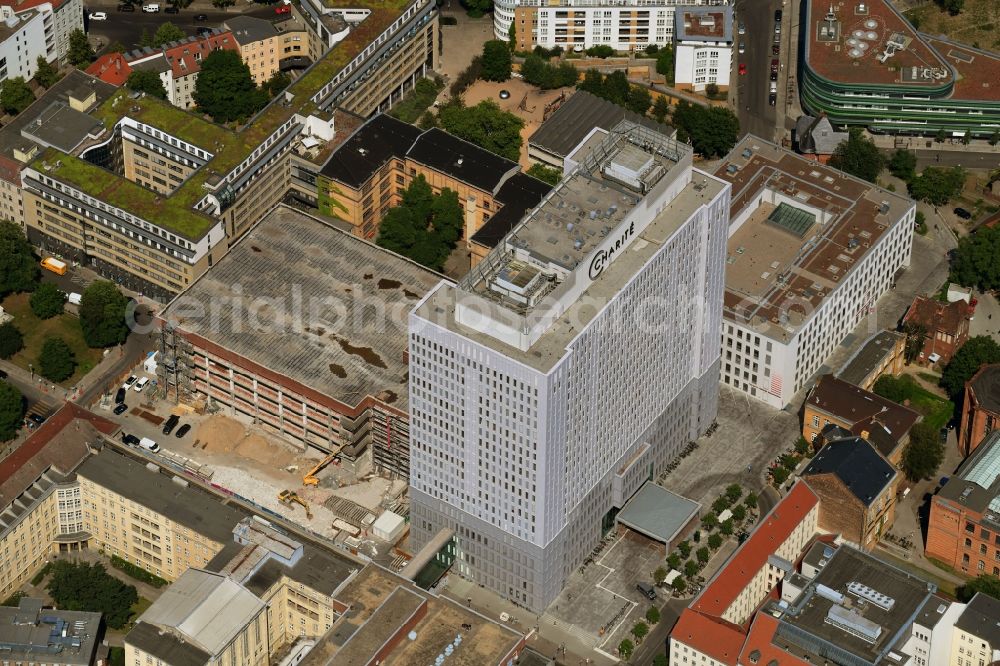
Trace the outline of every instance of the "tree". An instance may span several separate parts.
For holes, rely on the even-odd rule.
[[[914,322],[909,322],[903,325],[903,332],[906,336],[904,350],[904,359],[907,364],[914,362],[919,356],[923,349],[927,333],[926,327],[922,324]]]
[[[217,8],[223,9],[231,6],[235,4],[235,0],[212,0],[212,5]]]
[[[456,193],[448,188],[435,195],[427,181],[419,175],[404,192],[401,204],[390,209],[381,224],[376,242],[381,246],[410,258],[435,270],[440,270],[461,234],[463,222],[463,212]]]
[[[729,536],[733,533],[733,519],[727,519],[720,524],[720,531],[722,535]]]
[[[431,111],[427,109],[421,116],[417,122],[417,126],[423,129],[428,129],[438,126],[437,116]]]
[[[648,625],[642,621],[636,623],[631,632],[637,641],[641,643],[643,638],[648,635],[649,629]]]
[[[229,122],[246,119],[267,104],[267,95],[256,86],[247,65],[242,61],[239,54],[235,51],[219,49],[211,52],[202,62],[200,72],[195,84],[193,98],[199,110],[209,115],[217,122]]]
[[[270,99],[279,94],[289,86],[291,82],[291,77],[286,73],[278,70],[260,87]],[[417,83],[417,87],[421,87],[424,82],[432,88],[434,97],[437,93],[437,89],[433,82],[427,79],[422,79]]]
[[[49,88],[59,80],[61,76],[58,70],[43,56],[39,55],[36,60],[36,71],[34,79],[41,87]]]
[[[674,86],[674,75],[675,71],[674,54],[673,46],[669,44],[662,47],[658,52],[656,56],[656,72],[666,77],[667,85]]]
[[[103,280],[96,280],[84,290],[79,308],[80,323],[84,338],[88,346],[94,348],[101,348],[123,343],[127,339],[128,331],[126,320],[127,299],[113,283]]]
[[[577,84],[579,73],[574,65],[569,62],[564,62],[554,65],[547,62],[544,56],[534,53],[525,58],[520,72],[525,81],[544,90],[553,89]]]
[[[512,66],[510,50],[506,42],[494,39],[484,42],[482,56],[482,78],[487,81],[502,82],[510,79]]]
[[[733,519],[738,522],[742,522],[746,517],[746,508],[742,505],[737,505],[732,508]]]
[[[909,193],[912,198],[924,201],[936,206],[943,206],[961,193],[965,183],[966,173],[964,169],[956,166],[948,169],[935,167],[926,167],[920,175],[913,178],[908,184]]]
[[[0,381],[0,441],[8,441],[14,438],[22,423],[25,411],[25,402],[23,396],[16,388],[4,381]]]
[[[525,172],[530,176],[554,186],[559,183],[562,177],[562,170],[544,165],[540,163],[535,163]]]
[[[682,100],[675,107],[672,117],[672,123],[678,130],[678,138],[683,142],[690,142],[696,152],[707,158],[724,156],[735,144],[739,134],[739,121],[730,109],[723,107],[705,107],[690,104]]]
[[[631,656],[634,650],[634,644],[628,639],[623,639],[618,647],[618,651],[620,655],[623,659],[627,661]]]
[[[663,566],[659,566],[654,572],[653,578],[657,585],[662,584],[666,579],[668,572]],[[671,555],[676,559],[672,562],[668,557],[668,565],[675,569],[680,566],[680,558],[675,554]]]
[[[912,395],[912,381],[909,377],[903,376],[897,378],[891,375],[882,375],[876,381],[872,388],[872,392],[893,402],[902,403]]]
[[[703,526],[707,529],[712,529],[718,525],[718,519],[715,513],[709,513],[702,517],[701,522]]]
[[[727,498],[731,503],[735,503],[741,498],[742,494],[742,487],[738,484],[729,484],[725,490],[724,493]]]
[[[107,46],[104,52],[109,54],[112,53],[117,53],[124,54],[128,49],[119,41],[115,41]]]
[[[652,56],[658,53],[659,48],[657,44],[651,44],[646,47],[645,51],[644,51],[646,55]]]
[[[652,666],[668,666],[668,657],[664,654],[656,654],[653,659]]]
[[[715,513],[720,514],[724,511],[730,507],[731,503],[725,495],[722,495],[714,500],[712,505],[712,509]]]
[[[37,360],[40,374],[44,377],[55,382],[63,381],[72,375],[76,367],[75,355],[63,339],[58,337],[47,337],[44,342]]]
[[[661,123],[665,122],[666,117],[670,114],[670,104],[665,95],[659,95],[656,99],[653,105],[652,114],[657,121]]]
[[[985,292],[1000,288],[1000,262],[996,261],[1000,253],[1000,228],[983,226],[974,233],[961,238],[957,247],[952,256],[950,280],[965,286],[976,287]]]
[[[24,346],[23,337],[19,329],[15,326],[13,322],[8,321],[0,326],[0,359],[8,359],[21,350]]]
[[[93,50],[85,33],[81,29],[77,29],[71,32],[69,40],[69,48],[67,56],[70,63],[75,67],[84,68],[94,60],[95,55]]]
[[[847,139],[839,144],[835,149],[829,161],[829,165],[857,177],[872,183],[876,182],[878,174],[883,169],[884,157],[872,140],[865,137],[861,128],[851,128]]]
[[[988,140],[990,146],[996,146],[1000,141],[1000,130],[994,130]]]
[[[10,293],[31,290],[37,282],[40,270],[32,249],[25,236],[18,225],[8,221],[0,221],[0,298]]]
[[[886,165],[892,174],[906,182],[912,180],[916,173],[917,162],[915,153],[905,149],[902,148],[895,150],[891,155]]]
[[[689,542],[685,540],[685,541],[680,542],[677,546],[678,551],[681,553],[682,558],[686,558],[690,555],[692,548]]]
[[[684,575],[689,578],[693,578],[700,570],[698,563],[693,560],[686,560],[684,567]]]
[[[51,577],[47,586],[50,595],[58,607],[66,610],[100,612],[107,626],[113,629],[122,629],[131,617],[131,608],[139,598],[135,587],[124,583],[107,573],[103,564],[72,563],[64,560],[56,560],[49,564]]]
[[[964,132],[962,136],[961,141],[963,145],[970,145],[972,136],[972,131],[973,130],[969,129]]]
[[[771,470],[772,479],[775,486],[780,486],[790,477],[790,471],[786,468],[782,467],[778,467]]]
[[[439,121],[444,130],[494,153],[513,161],[519,160],[522,139],[520,133],[524,125],[524,121],[512,113],[504,111],[492,100],[485,100],[472,107],[466,107],[461,103],[445,105],[439,112]]]
[[[629,89],[626,100],[626,107],[636,113],[645,116],[652,105],[652,98],[650,92],[645,87],[634,85]]]
[[[943,370],[940,385],[952,398],[959,398],[963,393],[965,384],[983,365],[996,363],[1000,363],[1000,346],[989,336],[977,336],[969,339],[955,354],[950,362]]]
[[[696,557],[699,563],[707,563],[710,558],[710,553],[708,547],[700,547],[696,552]]]
[[[722,537],[716,533],[712,533],[708,538],[707,542],[710,549],[714,551],[721,547],[722,543]]]
[[[706,85],[705,92],[707,97],[714,99],[719,93],[719,89],[717,83],[710,83]]]
[[[152,70],[142,69],[134,69],[129,75],[126,81],[126,86],[132,90],[145,93],[161,99],[167,99],[167,93],[165,89],[158,73]]]
[[[32,312],[40,319],[48,319],[62,313],[67,295],[51,283],[42,283],[38,287],[32,294],[29,302]]]
[[[589,56],[604,59],[615,55],[615,51],[611,46],[604,44],[599,44],[586,49],[586,54]]]
[[[159,25],[151,40],[149,46],[158,47],[173,42],[186,39],[187,34],[181,29],[168,21]]]
[[[6,113],[13,115],[19,114],[35,101],[34,93],[23,77],[15,77],[4,80],[0,89],[0,105]]]
[[[661,615],[660,611],[656,606],[652,606],[645,612],[645,618],[649,624],[656,624],[660,621]]]
[[[902,461],[902,468],[909,480],[915,481],[932,476],[936,471],[943,460],[944,452],[943,447],[939,440],[938,432],[934,427],[925,422],[919,422],[911,428],[909,441],[903,452]]]
[[[686,588],[686,582],[684,578],[678,575],[671,583],[671,587],[679,594],[684,592]],[[697,571],[694,572],[697,573]]]
[[[751,491],[746,496],[744,500],[745,506],[751,509],[757,508],[758,503],[758,499],[757,494]]]
[[[935,0],[940,7],[951,15],[954,16],[958,15],[964,8],[964,0]]]
[[[466,8],[468,15],[472,18],[479,18],[492,10],[493,6],[492,0],[461,0],[462,6]]]
[[[957,592],[960,601],[966,603],[972,599],[976,593],[982,593],[996,599],[1000,599],[1000,580],[997,576],[986,574],[978,576],[959,588]]]

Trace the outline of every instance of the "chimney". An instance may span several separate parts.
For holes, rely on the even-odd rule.
[[[864,429],[861,433],[861,437],[866,440],[870,439],[869,438],[869,431]]]

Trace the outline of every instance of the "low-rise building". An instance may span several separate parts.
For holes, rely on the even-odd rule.
[[[5,663],[28,664],[41,663],[47,666],[91,666],[96,663],[102,619],[101,613],[44,608],[42,599],[24,597],[20,599],[17,607],[0,606],[0,652]]]
[[[969,324],[972,314],[969,304],[963,300],[948,303],[924,296],[916,296],[902,319],[902,326],[912,325],[922,326],[924,330],[924,344],[916,361],[922,363],[947,365],[956,351],[969,339]]]
[[[731,5],[684,7],[674,13],[675,88],[702,91],[714,84],[720,92],[728,90],[733,62],[734,14]]]
[[[820,449],[802,472],[801,477],[819,499],[820,507],[818,526],[820,530],[839,535],[842,540],[866,550],[873,549],[883,533],[891,529],[895,515],[897,485],[899,478],[898,472],[868,441],[860,437],[850,437],[828,442]]]
[[[816,117],[805,115],[801,116],[796,120],[795,133],[796,149],[802,154],[823,164],[827,163],[837,147],[848,138],[848,133],[834,130],[828,117],[823,113]]]
[[[991,432],[1000,428],[1000,364],[982,366],[965,385],[958,439],[959,448],[963,455],[969,456]]]
[[[900,463],[903,449],[909,440],[910,429],[923,418],[918,412],[856,386],[831,375],[822,375],[803,405],[803,417],[802,436],[809,442],[818,442],[818,437],[829,425],[835,425],[869,441],[883,457],[897,467]]]
[[[897,332],[885,330],[871,336],[862,346],[845,364],[838,374],[837,378],[870,392],[877,379],[883,375],[897,376],[902,371],[905,360],[905,336]]]
[[[1000,429],[986,437],[941,488],[931,501],[925,551],[927,556],[934,558],[956,569],[974,576],[984,574],[1000,575]]]
[[[619,526],[635,532],[663,545],[665,557],[674,550],[678,543],[686,539],[695,531],[702,508],[700,504],[676,494],[651,481],[647,481],[628,501],[615,518]]]

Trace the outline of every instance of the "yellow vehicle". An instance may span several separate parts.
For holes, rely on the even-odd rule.
[[[308,486],[316,486],[319,484],[319,480],[316,475],[323,469],[336,459],[339,454],[342,447],[338,447],[337,450],[327,456],[319,462],[303,476],[303,485]]]
[[[311,519],[313,515],[307,502],[297,495],[294,491],[288,490],[284,490],[279,493],[278,498],[280,502],[287,505],[298,504],[304,508],[307,519]]]
[[[59,275],[65,275],[67,268],[67,264],[53,257],[48,257],[43,259],[40,263],[42,267],[50,271]]]

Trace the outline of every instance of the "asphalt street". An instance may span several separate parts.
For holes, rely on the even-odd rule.
[[[666,654],[666,643],[670,632],[679,619],[679,615],[689,602],[689,599],[670,599],[661,609],[661,621],[649,628],[650,632],[637,647],[634,652],[630,663],[638,665],[650,665],[657,654]]]
[[[745,53],[737,55],[737,63],[746,65],[747,71],[745,75],[736,74],[738,90],[738,116],[742,133],[751,133],[770,140],[774,137],[776,125],[776,108],[769,105],[768,101],[770,66],[774,33],[773,12],[782,6],[781,0],[738,0],[736,5],[737,19],[746,25],[746,35],[736,35],[735,40],[745,42]]]

